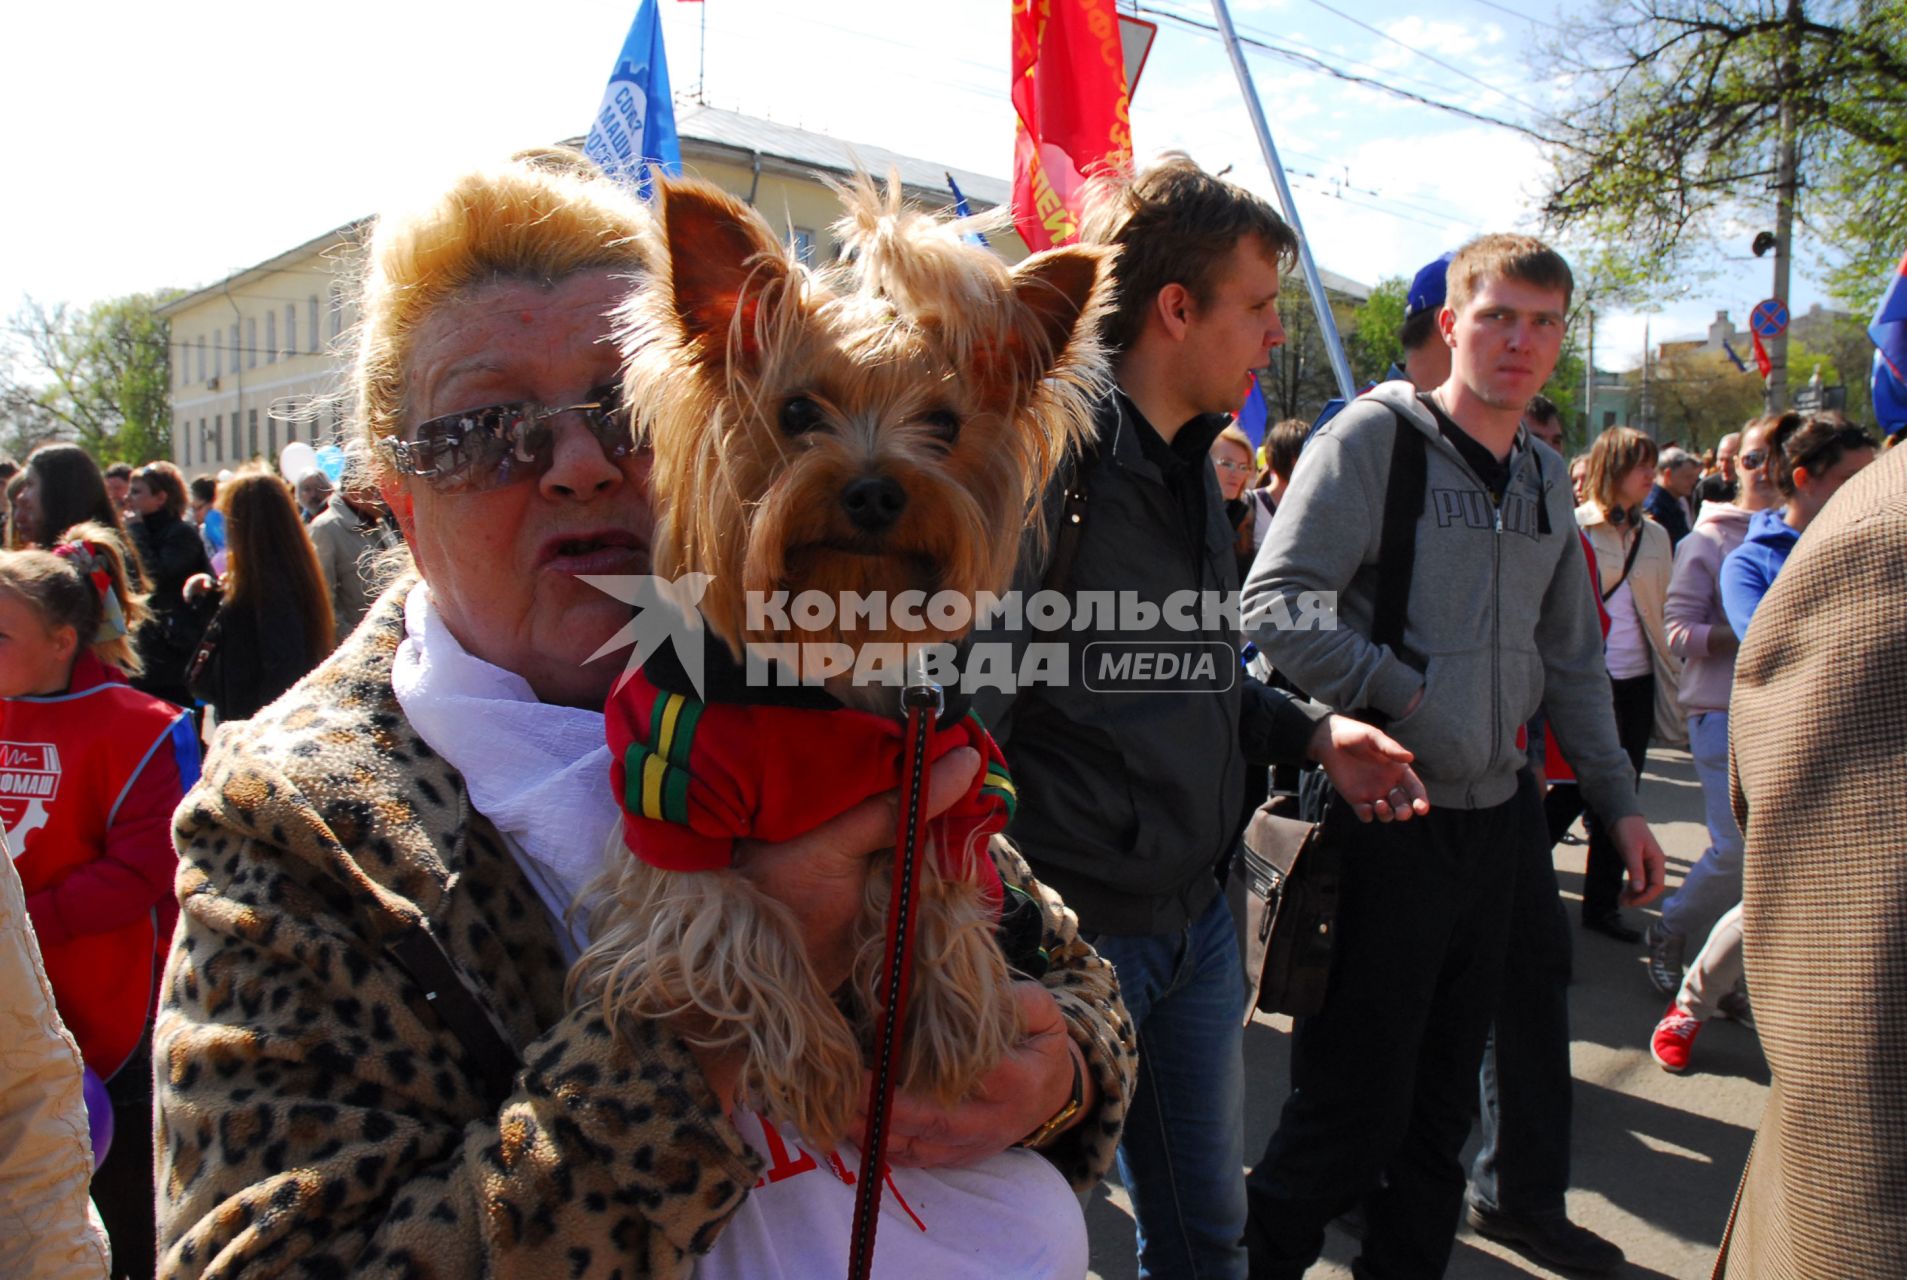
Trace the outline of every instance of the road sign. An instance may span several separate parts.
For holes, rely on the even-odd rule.
[[[1789,322],[1789,312],[1785,303],[1778,299],[1767,299],[1757,304],[1750,315],[1750,329],[1765,339],[1777,338],[1785,332]]]
[[[1129,101],[1136,92],[1136,88],[1158,30],[1158,23],[1119,14],[1122,50],[1127,78]]]

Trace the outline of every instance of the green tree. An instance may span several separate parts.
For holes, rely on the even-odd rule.
[[[1295,274],[1286,280],[1279,301],[1279,314],[1286,332],[1286,342],[1274,351],[1260,378],[1272,423],[1292,417],[1314,420],[1326,401],[1340,393],[1325,347],[1323,336],[1303,278]],[[1355,319],[1351,304],[1334,296],[1331,305],[1341,335],[1347,332]]]
[[[1728,432],[1739,431],[1746,422],[1761,415],[1764,409],[1762,381],[1752,369],[1745,373],[1719,352],[1694,351],[1669,353],[1656,361],[1651,372],[1651,395],[1658,436],[1664,440],[1676,440],[1693,450],[1712,447]],[[1807,367],[1794,362],[1798,347],[1790,346],[1791,368]]]
[[[1832,254],[1827,282],[1855,311],[1869,311],[1907,239],[1907,201],[1900,198],[1899,175],[1907,165],[1907,0],[1601,0],[1591,15],[1569,20],[1549,52],[1549,70],[1568,82],[1566,103],[1547,124],[1553,142],[1545,213],[1553,225],[1603,245],[1605,278],[1658,291],[1707,255],[1715,234],[1731,223],[1762,228],[1772,221],[1782,114],[1790,111],[1796,152],[1797,217]]]
[[[1355,378],[1360,383],[1381,381],[1393,363],[1401,363],[1404,352],[1397,338],[1406,317],[1408,281],[1400,277],[1390,277],[1379,282],[1373,289],[1368,299],[1357,309],[1346,335],[1347,352]]]
[[[79,310],[60,303],[50,307],[29,299],[8,324],[8,362],[0,374],[0,439],[48,434],[76,441],[103,463],[121,460],[136,463],[170,456],[170,398],[171,367],[168,325],[155,311],[175,293],[129,295]]]

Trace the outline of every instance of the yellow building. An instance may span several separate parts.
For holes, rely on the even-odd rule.
[[[230,467],[257,457],[273,461],[291,440],[329,441],[343,424],[340,393],[347,363],[337,341],[355,320],[347,281],[354,273],[369,218],[345,225],[160,308],[170,325],[172,352],[173,460],[189,477]],[[897,170],[910,197],[929,208],[952,205],[949,171],[976,213],[1010,200],[1008,182],[716,108],[687,105],[676,119],[685,170],[751,202],[812,261],[828,261],[837,251],[829,230],[839,207],[825,180],[848,177],[857,167],[880,177]],[[1017,235],[1007,230],[990,238],[993,247],[1011,262],[1027,255]]]

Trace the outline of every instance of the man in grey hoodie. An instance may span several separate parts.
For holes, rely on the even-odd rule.
[[[1317,1259],[1327,1222],[1362,1199],[1367,1219],[1359,1276],[1437,1276],[1446,1267],[1465,1190],[1459,1154],[1469,1128],[1477,1073],[1500,984],[1510,901],[1530,780],[1516,733],[1542,703],[1594,809],[1608,817],[1631,877],[1627,902],[1651,900],[1662,888],[1662,852],[1637,809],[1634,774],[1617,741],[1598,624],[1564,474],[1543,463],[1519,419],[1551,372],[1560,348],[1572,281],[1562,257],[1530,237],[1496,235],[1471,242],[1451,261],[1439,329],[1453,356],[1450,379],[1421,397],[1406,383],[1386,383],[1330,421],[1308,444],[1244,591],[1247,632],[1278,668],[1319,701],[1375,719],[1414,753],[1433,807],[1427,819],[1394,828],[1358,825],[1334,801],[1323,840],[1341,859],[1343,879],[1337,951],[1328,1004],[1294,1032],[1291,1094],[1263,1158],[1250,1175],[1247,1242],[1254,1277],[1298,1277]],[[1337,593],[1335,630],[1280,629],[1305,592]],[[1398,474],[1417,477],[1398,528],[1410,535],[1388,546],[1383,512]],[[1379,582],[1398,583],[1398,561],[1408,566],[1405,591],[1380,599]]]

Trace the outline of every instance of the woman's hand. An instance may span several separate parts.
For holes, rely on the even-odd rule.
[[[893,1102],[887,1160],[896,1167],[934,1167],[971,1164],[1009,1148],[1028,1137],[1064,1106],[1071,1094],[1076,1050],[1056,1000],[1042,984],[1028,980],[1017,982],[1013,988],[1026,1034],[1017,1047],[986,1077],[975,1094],[952,1108],[897,1092]],[[1095,1097],[1091,1072],[1081,1065],[1084,1093],[1078,1119],[1090,1112]],[[849,1135],[858,1142],[866,1119],[859,1114]]]
[[[870,799],[800,837],[776,844],[742,840],[735,851],[735,867],[760,889],[789,908],[800,922],[809,956],[823,987],[831,990],[847,979],[853,967],[849,925],[861,908],[872,855],[893,847],[902,795],[898,789]],[[932,765],[928,778],[928,816],[938,816],[967,792],[982,762],[978,752],[965,746],[950,752]]]
[[[195,573],[186,580],[182,588],[182,598],[187,603],[194,603],[201,594],[208,593],[216,593],[219,589],[218,583],[211,575],[204,573]]]

